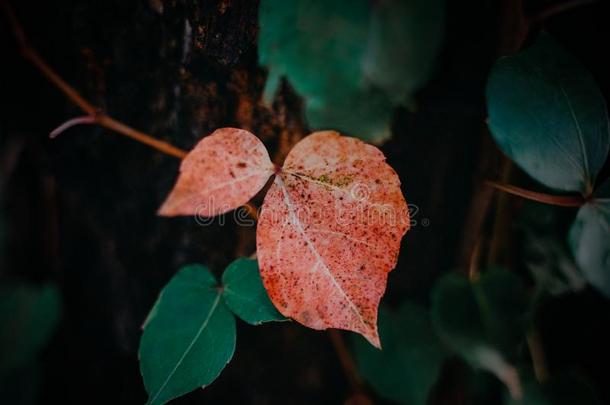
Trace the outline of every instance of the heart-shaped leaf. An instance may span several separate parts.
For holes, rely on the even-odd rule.
[[[587,281],[610,299],[610,180],[604,183],[595,193],[594,198],[580,209],[569,233],[569,243],[576,261]]]
[[[518,54],[499,59],[493,68],[487,87],[489,126],[498,145],[504,152],[532,177],[549,187],[567,191],[577,191],[587,195],[592,191],[595,178],[607,158],[610,145],[610,135],[608,117],[605,101],[592,76],[548,35],[542,34],[532,46]]]
[[[426,309],[409,303],[404,303],[396,314],[382,306],[379,315],[379,331],[383,347],[383,351],[375,350],[360,337],[354,337],[354,351],[359,370],[362,375],[382,397],[401,403],[413,405],[425,405],[431,388],[435,383],[439,375],[446,352],[435,332]]]
[[[260,275],[258,265],[256,260],[244,258],[240,258],[231,263],[224,272],[222,277],[223,287],[223,298],[226,304],[236,315],[249,324],[256,325],[270,321],[280,321],[285,319],[272,304],[264,287]]]
[[[33,361],[50,339],[56,328],[60,316],[61,304],[59,292],[54,285],[48,285],[41,287],[36,287],[25,284],[4,284],[0,288],[0,376],[13,371]]]
[[[247,131],[233,128],[222,128],[201,140],[183,160],[180,167],[180,174],[176,184],[159,211],[160,215],[166,216],[189,215],[213,216],[227,212],[247,203],[264,185],[274,171],[274,167],[264,146],[257,137]]]
[[[528,307],[526,293],[519,278],[508,272],[498,269],[492,269],[480,276],[480,279],[472,281],[456,274],[448,274],[439,280],[432,293],[432,317],[435,328],[446,343],[475,367],[483,368],[495,374],[501,381],[505,383],[515,398],[520,397],[521,391],[517,370],[506,360],[514,357],[518,346],[523,340],[525,335],[524,327],[525,315]]]
[[[380,346],[377,330],[377,308],[386,286],[387,273],[395,267],[402,237],[409,227],[408,209],[400,189],[400,181],[379,150],[354,138],[342,137],[337,132],[328,131],[311,134],[293,148],[265,198],[257,230],[257,250],[262,279],[272,301],[282,314],[314,329],[339,328],[361,333],[376,347]]]
[[[439,48],[443,30],[444,5],[442,0],[381,0],[373,2],[366,0],[330,0],[322,2],[311,0],[262,0],[260,10],[259,53],[261,63],[270,69],[265,91],[266,101],[272,100],[282,75],[286,77],[304,99],[307,119],[311,127],[317,129],[333,128],[345,133],[373,141],[382,141],[390,135],[390,124],[395,107],[410,99],[414,91],[421,87],[429,75]]]
[[[234,317],[221,300],[222,292],[213,276],[206,267],[192,264],[181,269],[164,288],[145,322],[139,350],[140,368],[149,397],[147,404],[162,404],[172,399],[209,384],[214,381],[233,355],[236,341],[235,322]]]

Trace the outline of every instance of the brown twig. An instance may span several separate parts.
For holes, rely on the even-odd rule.
[[[99,125],[140,142],[166,154],[182,159],[186,156],[187,152],[168,143],[154,138],[144,133],[134,129],[123,123],[114,119],[102,112],[96,107],[84,98],[69,84],[50,67],[40,56],[34,48],[30,46],[23,30],[11,6],[6,0],[2,0],[3,10],[7,16],[21,53],[24,58],[29,61],[56,87],[70,100],[95,121]]]
[[[549,380],[549,373],[546,360],[546,357],[539,332],[534,328],[527,332],[527,342],[532,360],[535,375],[538,382],[543,383]]]
[[[479,236],[475,242],[474,248],[472,249],[471,256],[469,259],[468,268],[468,277],[471,282],[477,282],[480,276],[480,269],[479,265],[480,259],[482,238]]]
[[[258,212],[257,208],[253,205],[249,203],[248,202],[245,206],[244,204],[244,208],[250,217],[257,221],[258,219]]]
[[[333,329],[329,329],[328,334],[339,359],[344,372],[354,393],[363,393],[363,381],[358,371],[356,364],[351,355],[339,330]]]
[[[474,187],[469,209],[465,218],[462,244],[459,253],[459,266],[466,276],[471,269],[473,259],[479,260],[477,256],[480,252],[475,252],[476,246],[483,237],[483,231],[488,218],[488,213],[494,197],[494,189],[486,187],[482,184],[484,180],[498,163],[499,154],[496,149],[490,136],[485,132],[480,141],[480,158],[474,179]]]
[[[541,10],[528,18],[528,22],[530,25],[539,23],[561,13],[572,9],[578,7],[594,3],[598,0],[568,0],[566,1],[551,5]]]
[[[29,44],[22,28],[8,1],[4,0],[0,0],[3,10],[7,16],[18,45],[24,58],[29,61],[56,87],[71,101],[75,104],[91,118],[85,121],[94,123],[128,137],[168,155],[182,159],[189,153],[169,143],[162,141],[142,132],[132,128],[102,112],[96,107],[83,97],[69,84],[50,67]],[[258,216],[256,207],[248,202],[245,207],[249,215],[256,220]],[[65,128],[66,122],[51,134]]]
[[[565,207],[581,207],[587,200],[581,196],[560,196],[541,193],[525,189],[512,185],[486,180],[484,184],[495,189],[530,200],[546,204]]]
[[[511,212],[511,196],[507,193],[500,193],[497,197],[495,216],[493,220],[486,263],[489,266],[495,264],[506,264],[503,260],[511,256],[505,253],[510,249],[510,230],[512,225]],[[510,181],[514,166],[510,160],[505,159],[501,169],[500,178],[502,183],[509,183]]]
[[[84,115],[86,116],[81,116],[73,118],[63,123],[51,132],[48,136],[52,139],[55,138],[73,126],[86,124],[90,125],[93,124],[97,124],[95,117],[90,115]]]

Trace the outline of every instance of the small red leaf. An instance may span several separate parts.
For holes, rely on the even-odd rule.
[[[257,229],[257,251],[262,279],[271,299],[282,314],[314,329],[339,328],[362,333],[375,347],[380,347],[377,325],[378,304],[386,288],[387,273],[395,267],[401,239],[409,227],[408,209],[401,192],[398,176],[386,162],[381,151],[354,138],[344,137],[335,132],[326,131],[312,134],[296,145],[287,157],[284,166],[266,195]]]
[[[180,173],[176,184],[159,211],[159,215],[167,216],[188,215],[198,215],[209,217],[224,213],[245,204],[263,187],[270,176],[275,170],[264,145],[259,139],[248,131],[232,128],[223,128],[202,139],[183,160],[180,167]]]

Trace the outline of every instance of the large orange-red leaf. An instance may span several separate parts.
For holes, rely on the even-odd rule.
[[[232,128],[223,128],[202,139],[182,161],[178,179],[171,193],[159,210],[159,214],[165,216],[190,215],[213,216],[224,213],[247,203],[264,185],[275,169],[262,142],[248,131]]]
[[[377,325],[378,304],[386,288],[387,273],[395,267],[402,237],[409,228],[409,218],[407,206],[401,192],[398,176],[386,162],[381,151],[354,138],[344,137],[334,131],[312,133],[293,148],[265,198],[257,229],[257,252],[262,279],[271,299],[282,314],[314,329],[338,328],[354,331],[363,335],[376,347],[380,347]]]

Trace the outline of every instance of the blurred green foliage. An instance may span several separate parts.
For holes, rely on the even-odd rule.
[[[476,351],[477,347],[486,346],[494,347],[507,356],[513,357],[518,346],[522,341],[528,304],[527,294],[519,277],[505,270],[495,268],[482,273],[478,279],[470,281],[467,277],[453,273],[448,274],[439,279],[432,293],[432,318],[437,331],[449,345],[468,359]]]
[[[432,293],[432,321],[438,333],[445,342],[475,368],[483,368],[493,373],[513,390],[518,390],[513,370],[512,362],[525,338],[525,330],[528,307],[528,297],[519,277],[505,270],[493,268],[481,274],[479,279],[471,280],[458,274],[448,274],[439,279]]]
[[[367,380],[382,397],[401,403],[416,405],[426,405],[431,387],[437,382],[447,352],[437,336],[429,317],[428,311],[424,308],[407,302],[403,304],[396,313],[382,306],[379,315],[378,326],[383,350],[376,349],[360,336],[353,335],[353,345],[355,358],[363,377]]]
[[[610,180],[608,180],[595,192],[593,200],[585,205],[580,209],[569,233],[569,242],[576,261],[580,267],[586,279],[609,299],[610,297]]]
[[[522,378],[523,392],[523,400],[516,400],[506,396],[506,405],[595,405],[600,403],[589,385],[582,377],[575,373],[569,372],[560,372],[555,375],[548,381],[541,383],[537,381],[532,371],[528,370],[521,370],[520,374]]]
[[[7,283],[0,286],[0,376],[15,370],[35,360],[55,331],[61,312],[61,304],[59,292],[55,286],[50,284],[41,287],[37,287],[26,284]]]
[[[373,2],[366,0],[345,1],[337,0],[322,1],[310,0],[262,0],[260,11],[259,51],[261,64],[268,66],[269,72],[264,98],[270,103],[282,77],[286,77],[304,99],[307,119],[312,129],[335,129],[343,133],[373,141],[380,141],[389,137],[391,121],[395,107],[411,101],[414,94],[430,76],[442,40],[444,20],[444,0],[381,0]]]
[[[11,282],[0,285],[0,398],[7,403],[18,405],[25,405],[38,403],[38,391],[41,381],[41,368],[39,364],[39,357],[47,344],[54,334],[61,314],[61,301],[59,291],[55,285],[49,284],[39,287],[28,284]]]

